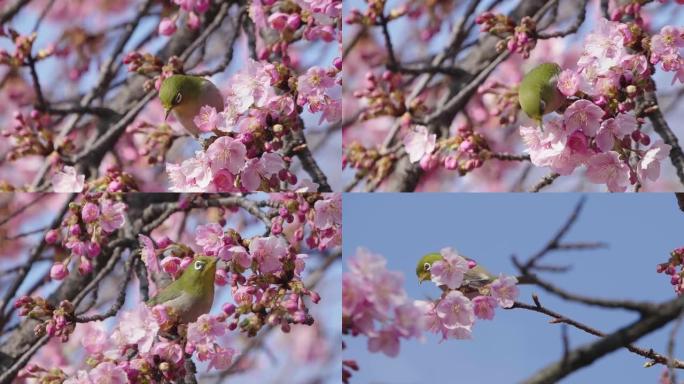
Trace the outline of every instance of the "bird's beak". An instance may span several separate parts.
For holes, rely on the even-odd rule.
[[[164,122],[165,121],[169,118],[168,117],[172,110],[172,108],[168,108],[170,109],[166,109],[165,116]]]

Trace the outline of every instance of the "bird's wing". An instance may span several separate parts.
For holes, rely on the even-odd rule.
[[[181,296],[183,292],[181,289],[172,289],[174,285],[178,282],[174,280],[174,282],[158,293],[158,294],[147,301],[147,306],[153,306],[161,304],[175,299]]]

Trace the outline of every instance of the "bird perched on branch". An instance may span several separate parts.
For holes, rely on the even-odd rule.
[[[217,87],[210,81],[202,77],[186,75],[172,75],[163,81],[159,91],[159,97],[163,107],[166,111],[165,120],[172,111],[185,130],[196,138],[200,134],[200,130],[193,120],[199,114],[201,107],[206,105],[214,108],[219,112],[223,111],[224,107],[223,96]]]
[[[480,288],[494,281],[497,277],[478,264],[477,264],[465,272],[462,286],[473,288]],[[430,281],[432,278],[431,271],[433,263],[445,259],[440,253],[428,253],[419,260],[416,267],[416,274],[421,284],[424,281]],[[518,284],[532,284],[531,278],[528,276],[517,276]],[[461,256],[469,262],[474,261],[467,257]]]
[[[201,315],[209,312],[213,304],[214,294],[214,286],[215,274],[217,266],[217,258],[206,256],[198,256],[188,265],[179,278],[164,288],[155,296],[145,303],[151,307],[158,305],[162,305],[169,309],[171,315],[177,317],[178,321],[185,324],[193,322]]]
[[[556,111],[564,105],[566,100],[562,93],[558,90],[557,85],[558,79],[561,69],[559,65],[554,63],[543,63],[532,69],[525,75],[520,84],[518,90],[519,104],[526,115],[537,122],[543,130],[542,119],[543,115]]]

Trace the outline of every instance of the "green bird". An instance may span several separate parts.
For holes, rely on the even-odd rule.
[[[213,107],[219,112],[224,111],[224,103],[222,94],[216,86],[210,81],[201,77],[185,75],[172,75],[164,80],[159,91],[159,97],[162,105],[165,110],[165,121],[171,112],[186,130],[194,137],[198,137],[200,130],[193,120],[199,114],[201,107],[207,105]]]
[[[171,309],[174,315],[178,316],[179,322],[185,324],[193,322],[201,315],[209,312],[213,304],[214,294],[214,282],[217,265],[217,258],[202,255],[195,258],[190,265],[188,265],[179,278],[164,288],[155,296],[145,303],[151,307],[161,304]]]
[[[543,115],[556,111],[564,105],[566,99],[557,88],[558,77],[561,71],[560,65],[553,63],[543,63],[534,68],[527,73],[522,80],[519,86],[518,93],[520,107],[529,117],[537,122],[543,130],[542,121]]]
[[[462,285],[471,287],[472,288],[479,288],[494,281],[498,277],[492,274],[479,264],[476,264],[476,266],[470,269],[465,273]],[[416,267],[416,274],[420,283],[431,280],[431,269],[434,262],[444,259],[440,253],[428,253],[419,260]],[[532,282],[528,276],[517,276],[518,284],[531,284]],[[467,261],[473,261],[472,259],[463,256]]]

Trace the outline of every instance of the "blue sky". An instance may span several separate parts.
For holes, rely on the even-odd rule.
[[[563,223],[581,196],[577,194],[526,195],[511,194],[345,194],[343,201],[345,233],[343,251],[345,261],[360,245],[386,257],[389,269],[402,271],[405,276],[405,289],[411,297],[419,299],[438,296],[438,289],[428,284],[418,285],[414,275],[415,262],[423,254],[449,245],[475,259],[493,272],[515,273],[510,257],[513,253],[524,259],[540,249]],[[678,210],[673,194],[624,195],[590,194],[582,214],[567,237],[568,241],[603,241],[609,243],[609,249],[551,254],[546,261],[561,264],[572,264],[573,268],[568,274],[545,276],[559,286],[573,292],[603,297],[662,301],[675,297],[667,278],[655,272],[656,264],[666,260],[669,251],[684,244],[681,230],[684,226],[684,213]],[[362,370],[355,374],[354,383],[382,383],[405,384],[432,382],[492,383],[520,381],[562,356],[561,326],[548,323],[548,318],[525,310],[498,311],[493,322],[481,321],[475,324],[472,341],[452,340],[440,343],[431,334],[424,343],[418,341],[402,342],[400,355],[395,359],[366,351],[366,339],[345,337],[348,347],[342,356],[357,359]],[[644,359],[622,349],[565,379],[564,383],[613,382],[656,382],[662,367],[643,368]],[[537,292],[544,306],[604,331],[614,330],[634,320],[636,316],[625,311],[607,311],[564,302],[539,289],[521,286],[520,301],[531,302],[530,295]],[[635,343],[665,353],[670,326]],[[592,336],[569,329],[571,348],[597,339]]]

